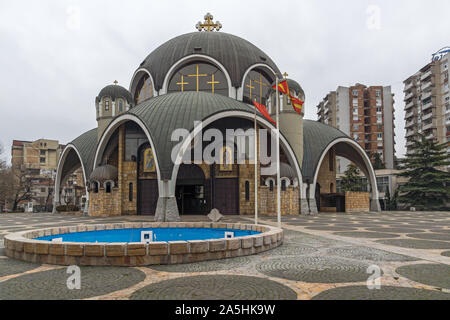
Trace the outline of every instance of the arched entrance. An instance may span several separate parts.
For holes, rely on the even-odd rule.
[[[157,203],[159,195],[158,190],[158,183],[156,171],[156,164],[152,148],[147,141],[138,148],[138,153],[137,166],[138,170],[137,185],[137,211],[138,215],[154,215],[156,211]]]
[[[179,169],[176,184],[176,188],[175,192],[179,213],[184,215],[195,214],[206,214],[209,206],[210,206],[210,182],[205,179],[205,175],[202,169],[198,165],[192,164],[182,164]]]

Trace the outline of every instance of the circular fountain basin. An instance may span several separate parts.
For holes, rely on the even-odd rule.
[[[225,223],[185,222],[143,222],[133,223],[126,223],[83,225],[67,227],[58,227],[12,233],[4,237],[5,252],[8,257],[32,262],[63,265],[100,265],[133,266],[185,263],[228,258],[256,254],[277,247],[283,243],[283,230],[271,226]]]

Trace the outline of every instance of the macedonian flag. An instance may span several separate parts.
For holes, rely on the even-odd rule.
[[[286,80],[281,81],[283,82],[278,83],[278,91],[286,95],[290,95],[288,85]],[[276,85],[273,85],[272,87],[275,91],[276,89]]]
[[[296,113],[301,114],[302,108],[304,103],[305,102],[301,100],[290,95],[289,96],[291,103]]]
[[[253,101],[254,106],[258,109],[263,116],[273,124],[276,125],[276,123],[270,116],[268,112],[266,107],[262,104],[258,103],[255,101]]]

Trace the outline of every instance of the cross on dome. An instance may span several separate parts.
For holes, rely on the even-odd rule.
[[[222,28],[222,24],[218,21],[214,23],[213,20],[213,16],[209,13],[207,13],[204,17],[205,21],[202,23],[199,21],[196,25],[195,27],[201,32],[202,31],[211,32],[215,30],[218,31]]]

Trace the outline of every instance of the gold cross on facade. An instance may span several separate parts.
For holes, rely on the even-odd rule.
[[[249,79],[249,84],[245,86],[249,88],[249,95],[251,101],[252,99],[252,89],[254,89],[256,88],[252,86],[252,81],[253,80]]]
[[[267,84],[265,84],[262,80],[262,75],[260,72],[259,77],[259,81],[254,81],[254,82],[259,84],[260,94],[260,103],[262,103],[262,90],[263,86],[267,86]]]
[[[178,82],[175,84],[180,85],[181,85],[181,92],[185,91],[184,90],[184,85],[186,84],[190,84],[186,82],[184,82],[184,77],[185,76],[181,75],[181,82]]]
[[[215,24],[213,21],[213,16],[209,13],[207,13],[204,17],[205,20],[202,24],[200,21],[196,24],[196,28],[200,31],[204,30],[205,31],[210,32],[215,30],[218,31],[220,30],[222,26],[220,22],[218,20]]]
[[[197,85],[196,90],[198,93],[199,89],[199,77],[203,77],[208,75],[206,74],[199,74],[199,66],[197,63],[196,68],[196,74],[190,75],[187,76],[190,77],[196,77],[196,83]]]
[[[207,83],[212,85],[212,93],[214,93],[215,88],[215,84],[221,83],[219,81],[215,81],[214,78],[214,74],[210,75],[212,76],[212,81],[207,82]]]

